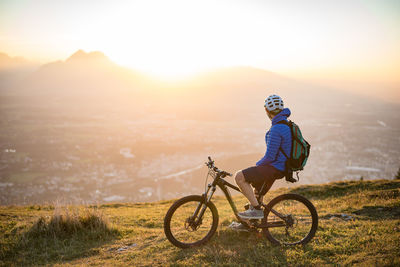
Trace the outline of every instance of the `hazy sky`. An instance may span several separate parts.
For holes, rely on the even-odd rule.
[[[181,75],[223,66],[248,65],[283,73],[307,76],[360,81],[383,82],[399,84],[400,76],[400,0],[377,0],[373,1],[345,0],[326,1],[318,0],[234,1],[209,0],[192,1],[158,0],[129,1],[71,0],[66,1],[56,0],[0,0],[0,50],[12,56],[22,56],[44,62],[57,59],[65,59],[79,48],[87,51],[100,50],[117,63],[136,69],[162,75]]]

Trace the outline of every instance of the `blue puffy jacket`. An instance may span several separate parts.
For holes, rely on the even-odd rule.
[[[285,171],[285,164],[287,159],[279,149],[281,146],[286,155],[290,155],[291,148],[292,142],[291,130],[287,125],[283,124],[278,124],[278,122],[285,120],[289,117],[291,113],[289,109],[285,108],[277,115],[272,119],[272,125],[270,129],[266,134],[265,139],[267,148],[264,157],[255,164],[258,166],[267,165],[269,164],[281,171]]]

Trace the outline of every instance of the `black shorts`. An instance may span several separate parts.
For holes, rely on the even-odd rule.
[[[242,170],[246,182],[250,183],[256,190],[256,192],[262,195],[266,194],[273,184],[275,180],[280,179],[284,177],[284,173],[281,171],[270,165],[266,165],[262,166],[253,166]],[[261,188],[263,190],[260,192]]]

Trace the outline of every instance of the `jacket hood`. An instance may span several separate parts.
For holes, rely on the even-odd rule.
[[[274,125],[279,122],[283,120],[287,120],[287,119],[291,114],[291,113],[290,109],[286,108],[283,109],[283,110],[272,119],[272,125]]]

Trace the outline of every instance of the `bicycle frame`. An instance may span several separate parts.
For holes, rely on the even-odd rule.
[[[211,199],[215,191],[217,186],[221,189],[229,203],[234,214],[238,221],[244,221],[238,215],[238,211],[236,206],[233,200],[230,192],[228,187],[233,189],[236,191],[241,192],[238,187],[226,181],[222,178],[220,174],[217,174],[214,180],[211,184],[208,184],[208,188],[202,196],[206,199],[205,203],[208,203]],[[257,225],[258,228],[262,228],[279,227],[286,226],[286,216],[281,214],[273,209],[270,211],[283,220],[283,222],[277,222],[265,224]],[[202,205],[203,206],[198,217],[196,224],[200,223],[202,217],[206,209],[206,205],[200,204],[194,213],[192,218],[196,218],[196,217]],[[257,199],[260,203],[261,196]],[[262,203],[262,206],[266,207],[266,205]]]
[[[233,200],[230,192],[228,188],[229,187],[235,190],[236,191],[241,192],[239,188],[237,186],[233,185],[226,181],[220,178],[218,182],[217,181],[217,185],[221,190],[224,194],[230,205],[234,213],[236,218],[241,221],[240,217],[238,217],[238,211],[236,205]]]
[[[250,232],[263,233],[266,238],[274,244],[281,245],[295,245],[308,243],[314,236],[318,226],[318,215],[315,208],[311,202],[303,196],[291,193],[283,194],[275,197],[266,204],[262,202],[266,189],[269,189],[269,185],[266,181],[259,190],[257,186],[255,193],[259,204],[264,207],[263,216],[253,217],[255,219],[250,219],[239,212],[231,194],[230,189],[241,192],[239,187],[228,182],[224,178],[233,175],[230,173],[219,169],[214,165],[214,161],[208,156],[208,162],[205,163],[209,170],[207,177],[210,176],[214,179],[207,186],[202,195],[192,195],[184,197],[176,201],[169,209],[164,219],[164,231],[169,241],[174,245],[181,248],[187,248],[204,244],[217,232],[219,217],[217,208],[211,200],[218,186],[224,194],[237,220]],[[198,230],[200,231],[194,234],[193,238],[189,238],[190,232],[194,232]],[[272,230],[269,228],[281,227],[281,230]],[[245,208],[252,208],[246,204]]]

